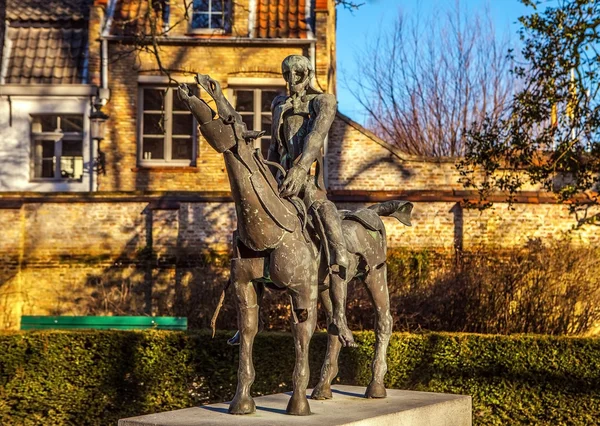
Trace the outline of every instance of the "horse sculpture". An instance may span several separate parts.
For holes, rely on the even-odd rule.
[[[309,343],[316,326],[318,297],[327,311],[328,322],[331,323],[332,305],[328,289],[328,271],[324,251],[320,247],[319,226],[311,221],[300,201],[280,197],[276,180],[259,151],[253,148],[254,142],[263,132],[248,131],[240,116],[225,98],[219,84],[208,76],[197,74],[196,81],[216,103],[216,113],[204,101],[193,95],[185,85],[179,86],[179,96],[188,106],[200,125],[201,133],[212,148],[223,154],[237,214],[237,229],[234,234],[230,281],[234,289],[238,314],[239,340],[238,388],[228,410],[232,414],[247,414],[255,412],[256,406],[249,392],[255,376],[252,354],[253,341],[258,331],[259,304],[264,287],[288,291],[292,304],[292,329],[296,357],[293,375],[293,393],[287,407],[287,414],[308,416],[310,409],[306,394],[309,378]],[[343,228],[350,261],[345,280],[358,277],[364,282],[374,304],[376,315],[376,346],[372,369],[372,379],[364,395],[368,398],[382,398],[386,396],[383,380],[387,370],[386,353],[392,329],[386,273],[386,247],[385,228],[379,216],[392,216],[409,226],[412,203],[398,201],[388,201],[355,212],[343,211]],[[312,399],[328,399],[332,397],[331,384],[338,372],[338,357],[342,344],[336,335],[329,335],[326,358],[321,371],[320,379],[312,394]]]

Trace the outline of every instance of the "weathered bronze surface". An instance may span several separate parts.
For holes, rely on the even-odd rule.
[[[327,311],[329,339],[326,357],[319,381],[312,394],[312,399],[328,399],[332,397],[331,384],[338,371],[338,357],[342,346],[354,346],[352,335],[346,324],[345,311],[347,282],[356,277],[363,281],[373,301],[376,315],[376,346],[372,368],[373,376],[365,394],[366,398],[381,398],[386,396],[383,380],[387,369],[386,353],[392,329],[386,273],[386,248],[385,227],[379,216],[392,216],[409,226],[412,203],[401,201],[389,201],[354,211],[338,211],[333,203],[327,200],[322,175],[322,151],[325,139],[336,113],[336,97],[318,91],[310,84],[315,73],[308,59],[301,56],[289,56],[281,65],[290,95],[276,98],[272,104],[273,122],[272,142],[267,160],[253,144],[264,132],[250,131],[224,96],[218,82],[205,75],[197,74],[197,82],[215,102],[216,113],[202,100],[194,96],[185,85],[180,86],[179,95],[197,119],[204,138],[216,151],[223,153],[236,209],[238,225],[233,238],[234,254],[231,265],[231,283],[235,291],[239,332],[231,341],[239,346],[238,387],[228,411],[233,414],[247,414],[255,412],[255,404],[249,392],[255,375],[252,357],[252,345],[259,326],[258,310],[265,287],[287,291],[292,303],[292,331],[295,343],[296,361],[293,376],[293,393],[286,410],[293,415],[311,414],[306,392],[309,379],[308,348],[316,323],[318,297]],[[315,175],[310,171],[316,162]]]

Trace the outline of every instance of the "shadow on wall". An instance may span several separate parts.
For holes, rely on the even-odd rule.
[[[100,272],[88,276],[85,285],[91,292],[84,302],[86,315],[130,315],[183,316],[188,318],[190,328],[204,328],[209,326],[213,311],[217,304],[222,288],[227,281],[229,258],[227,253],[212,251],[206,241],[219,241],[219,227],[211,226],[210,222],[219,218],[229,218],[229,203],[174,203],[169,209],[157,208],[153,202],[141,212],[138,224],[143,231],[132,237],[121,254],[111,264]],[[223,317],[228,317],[229,306],[224,306]],[[235,312],[233,309],[233,322],[229,328],[235,327]]]
[[[24,204],[20,201],[12,200],[0,200],[0,215],[3,224],[0,228],[0,276],[0,329],[13,328],[19,324],[22,311],[32,304],[28,292],[23,286],[21,275],[31,261],[30,247],[37,247],[37,237],[28,235],[27,230],[27,220],[37,215],[40,204]]]

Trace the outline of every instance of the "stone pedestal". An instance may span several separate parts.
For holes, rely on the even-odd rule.
[[[254,425],[282,426],[301,425],[338,426],[346,425],[361,426],[389,426],[393,425],[412,426],[472,426],[472,405],[470,396],[388,389],[388,397],[384,399],[364,399],[364,387],[336,385],[333,389],[333,399],[321,401],[309,400],[313,415],[300,417],[287,415],[285,410],[291,393],[283,393],[255,398],[257,409],[256,413],[251,415],[235,416],[228,414],[228,402],[124,419],[119,420],[118,426],[197,426]]]

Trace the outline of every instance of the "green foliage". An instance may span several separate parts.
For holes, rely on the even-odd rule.
[[[489,118],[483,127],[474,125],[467,133],[467,148],[465,158],[459,165],[464,186],[477,189],[483,201],[494,190],[506,191],[511,198],[529,181],[540,185],[544,190],[554,192],[561,202],[569,201],[573,211],[599,202],[597,194],[600,175],[600,77],[600,3],[596,0],[561,0],[553,2],[542,10],[537,10],[541,2],[529,0],[520,0],[533,9],[531,14],[520,18],[521,26],[520,35],[524,46],[513,70],[517,90],[510,107],[503,119]],[[589,215],[590,221],[596,222],[599,215]],[[484,202],[481,206],[490,206]]]
[[[21,425],[114,425],[119,418],[182,408],[204,403],[229,400],[235,392],[238,349],[226,346],[224,332],[211,339],[208,332],[192,333],[156,331],[135,332],[115,331],[43,332],[0,334],[0,424]],[[426,391],[468,394],[473,396],[474,419],[476,425],[557,424],[592,425],[600,416],[600,340],[591,338],[561,338],[541,336],[491,336],[460,334],[393,334],[388,352],[389,370],[385,380],[388,387]],[[290,390],[294,355],[291,335],[281,333],[260,333],[255,344],[256,379],[253,389],[255,396]],[[372,332],[356,333],[358,348],[341,351],[339,382],[366,386],[370,377],[370,363],[375,339]],[[312,385],[316,380],[325,349],[326,335],[317,333],[311,344]]]

